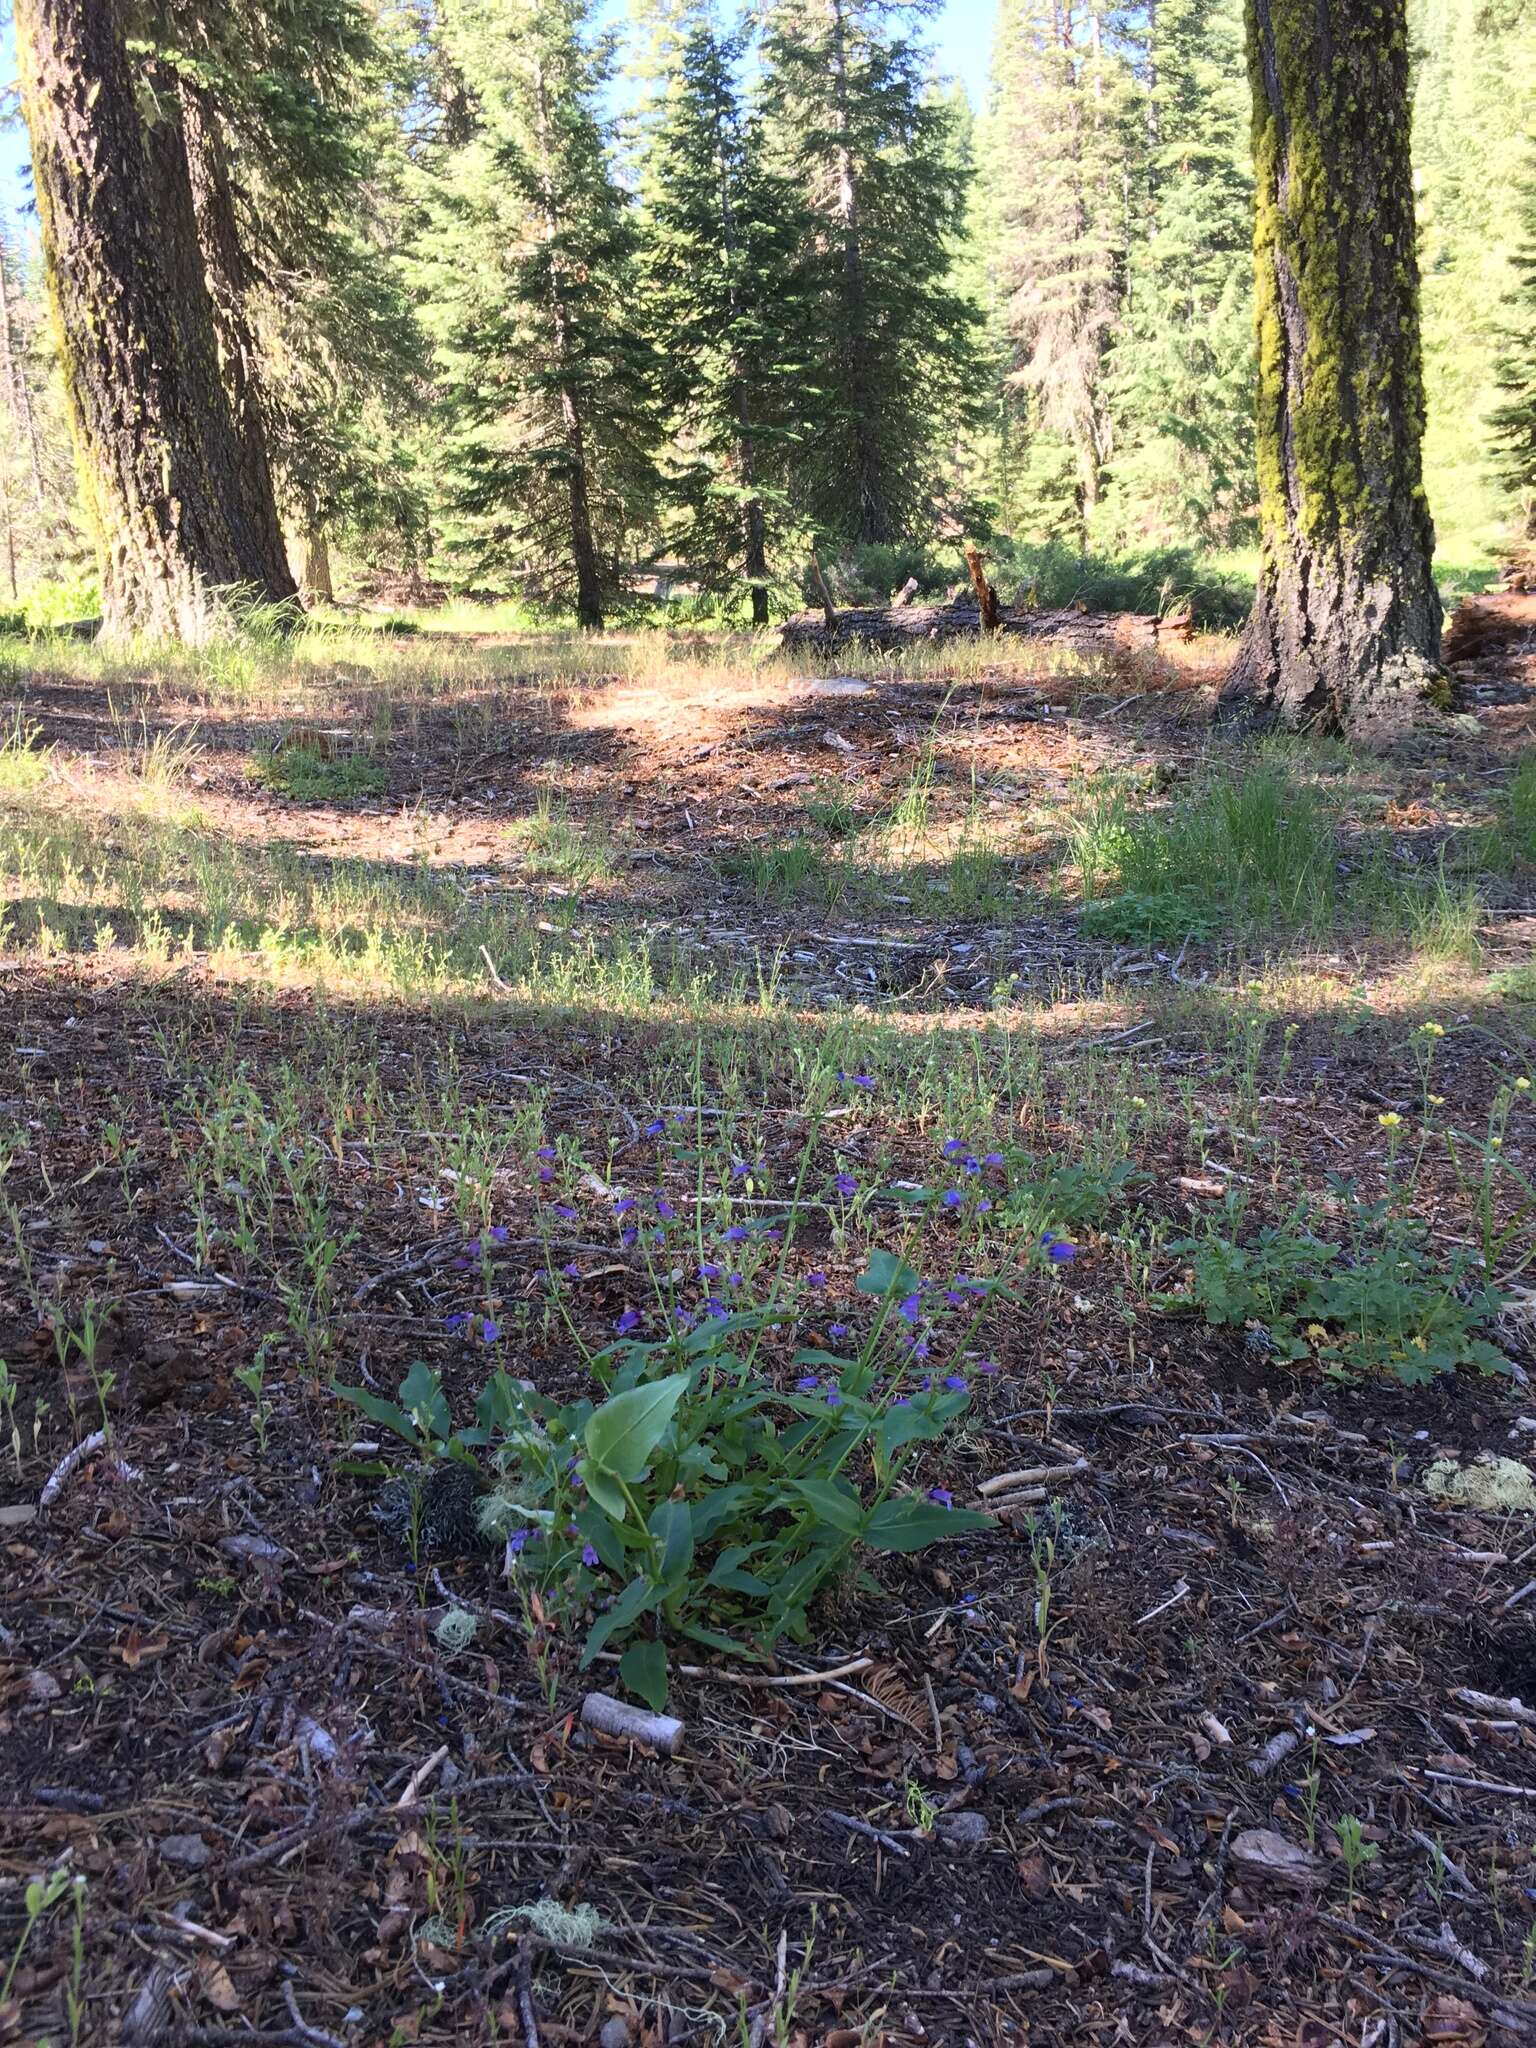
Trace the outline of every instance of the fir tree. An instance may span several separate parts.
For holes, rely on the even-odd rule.
[[[1536,539],[1536,134],[1532,135],[1521,189],[1524,233],[1521,245],[1511,261],[1518,283],[1506,302],[1507,322],[1503,349],[1496,366],[1496,382],[1502,398],[1489,417],[1497,458],[1497,477],[1514,502],[1516,531],[1521,539]]]
[[[667,492],[684,517],[674,545],[716,587],[740,573],[748,585],[754,626],[768,622],[769,547],[783,539],[793,524],[784,486],[802,375],[794,357],[800,218],[791,190],[765,164],[760,128],[743,107],[738,82],[742,37],[722,37],[706,17],[696,17],[661,54],[662,70],[645,155],[646,270],[672,448]]]
[[[473,108],[470,140],[444,152],[429,189],[421,268],[428,299],[423,313],[436,342],[446,491],[457,522],[447,539],[480,580],[505,582],[509,565],[558,602],[573,601],[580,625],[598,628],[636,533],[651,516],[656,485],[654,363],[639,329],[635,223],[610,169],[598,105],[611,62],[610,45],[591,34],[588,0],[449,0],[441,18],[446,49]]]
[[[1145,231],[1132,248],[1124,320],[1112,338],[1103,389],[1113,421],[1114,453],[1101,532],[1118,541],[1231,545],[1243,536],[1253,497],[1252,185],[1241,0],[1158,0],[1148,55],[1149,206]]]
[[[920,54],[901,26],[918,10],[874,0],[784,0],[770,16],[764,46],[763,106],[776,169],[808,198],[811,231],[802,253],[804,356],[808,366],[803,449],[796,462],[798,502],[818,531],[856,541],[885,542],[929,530],[941,484],[946,445],[973,389],[976,374],[975,311],[954,288],[950,271],[967,195],[956,178],[945,102],[925,89]]]
[[[991,98],[984,141],[986,199],[995,222],[1000,323],[1007,343],[1007,377],[1027,439],[1044,443],[1034,453],[1042,476],[1057,468],[1051,446],[1070,451],[1075,474],[1071,523],[1081,532],[1097,506],[1102,476],[1114,445],[1114,424],[1103,377],[1106,354],[1119,322],[1125,295],[1133,199],[1140,173],[1145,133],[1134,24],[1093,0],[1001,0],[994,40]]]

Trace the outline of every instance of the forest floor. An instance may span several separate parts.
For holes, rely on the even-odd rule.
[[[64,643],[3,649],[13,737],[0,751],[0,1557],[0,2041],[395,2043],[1242,2043],[1321,2048],[1536,2038],[1536,1110],[1536,602],[1501,599],[1452,641],[1478,733],[1391,757],[1229,737],[1210,722],[1222,642],[1165,658],[952,648],[814,674],[707,637],[310,634],[300,646],[137,664]],[[617,1327],[699,1329],[715,1285],[774,1310],[750,1370],[791,1413],[806,1344],[826,1359],[873,1314],[856,1278],[886,1252],[924,1276],[922,1343],[969,1404],[911,1466],[912,1491],[996,1517],[837,1581],[768,1664],[703,1651],[671,1676],[677,1755],[591,1732],[582,1701],[620,1678],[580,1646],[619,1583],[598,1563],[557,1587],[527,1563],[379,1523],[380,1472],[406,1466],[331,1383],[392,1392],[414,1360],[433,1367],[460,1425],[493,1367],[575,1400]],[[956,1338],[967,1274],[1009,1280]]]

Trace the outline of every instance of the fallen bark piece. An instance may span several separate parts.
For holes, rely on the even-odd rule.
[[[1456,1700],[1481,1715],[1504,1719],[1536,1726],[1536,1710],[1524,1704],[1520,1697],[1501,1698],[1469,1688],[1458,1688],[1453,1695]]]
[[[1271,1829],[1244,1830],[1233,1837],[1230,1850],[1231,1862],[1247,1876],[1274,1881],[1304,1889],[1322,1885],[1326,1875],[1326,1868],[1321,1858]]]
[[[1249,1760],[1248,1769],[1257,1777],[1265,1776],[1294,1751],[1299,1746],[1299,1738],[1294,1731],[1284,1730],[1272,1737],[1259,1754]]]
[[[618,1739],[638,1741],[668,1756],[677,1755],[684,1744],[685,1726],[679,1719],[638,1708],[604,1693],[591,1693],[584,1699],[580,1717],[582,1724],[598,1732]]]
[[[105,1430],[98,1430],[87,1437],[65,1454],[51,1473],[39,1496],[38,1506],[41,1511],[47,1511],[59,1497],[71,1477],[81,1464],[107,1446],[107,1436]]]

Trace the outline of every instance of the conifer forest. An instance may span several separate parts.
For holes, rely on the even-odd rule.
[[[1523,2048],[1536,2015],[1536,0],[10,0],[0,20],[0,1877],[0,2048],[119,2048]]]

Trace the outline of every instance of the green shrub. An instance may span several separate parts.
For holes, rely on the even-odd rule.
[[[1328,1177],[1346,1228],[1341,1241],[1314,1232],[1308,1203],[1300,1202],[1285,1221],[1245,1234],[1244,1201],[1231,1195],[1201,1235],[1178,1240],[1169,1249],[1191,1265],[1190,1294],[1162,1297],[1163,1306],[1193,1304],[1213,1327],[1246,1327],[1259,1350],[1294,1362],[1310,1358],[1336,1377],[1384,1370],[1408,1385],[1423,1385],[1462,1366],[1493,1374],[1511,1370],[1503,1353],[1473,1333],[1498,1315],[1500,1298],[1465,1248],[1439,1259],[1423,1226],[1392,1211],[1387,1202],[1363,1203],[1348,1178]]]
[[[388,785],[384,765],[368,753],[356,753],[329,759],[311,747],[291,746],[254,766],[252,773],[275,792],[299,802],[347,802],[382,794]]]

